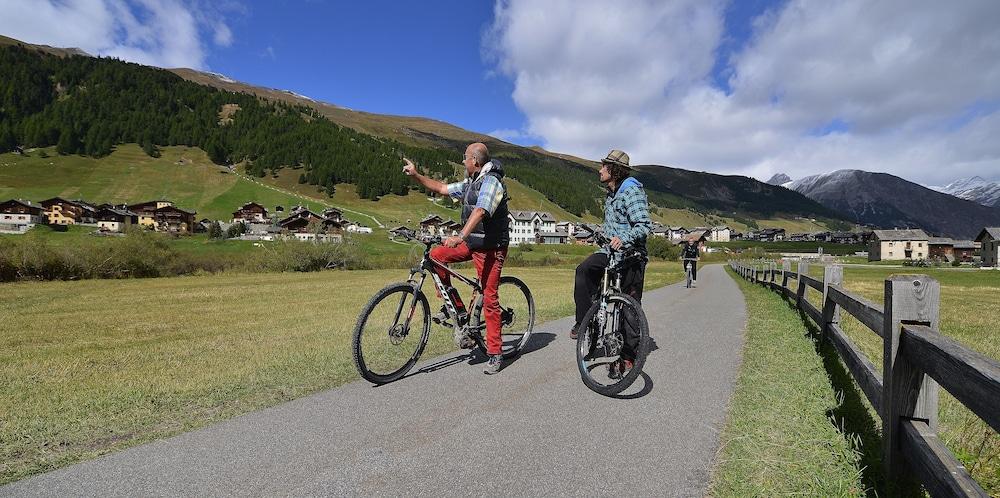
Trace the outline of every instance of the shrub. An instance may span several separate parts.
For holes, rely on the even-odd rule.
[[[665,260],[677,260],[680,256],[680,247],[674,244],[670,241],[664,238],[655,236],[652,236],[647,239],[647,249],[648,253],[651,258],[657,258]]]

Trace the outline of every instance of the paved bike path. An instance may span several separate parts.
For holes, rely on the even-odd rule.
[[[482,374],[482,364],[469,365],[460,352],[423,362],[405,380],[375,388],[363,380],[204,428],[0,487],[0,496],[55,496],[382,495],[577,495],[704,496],[740,359],[746,315],[742,293],[719,264],[701,269],[698,289],[674,285],[646,293],[644,304],[656,349],[650,354],[641,379],[627,392],[633,399],[610,399],[589,391],[580,380],[568,331],[570,317],[539,325],[527,352],[494,377]]]

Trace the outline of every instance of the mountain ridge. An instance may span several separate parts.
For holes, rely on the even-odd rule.
[[[985,206],[922,186],[890,174],[847,169],[819,175],[812,175],[792,182],[790,188],[830,208],[846,214],[858,223],[874,225],[883,228],[922,228],[932,234],[961,238],[972,238],[985,226],[994,226],[1000,222],[1000,209]]]

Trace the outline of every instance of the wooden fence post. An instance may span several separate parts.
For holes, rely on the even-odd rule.
[[[797,266],[798,279],[797,280],[798,286],[796,296],[796,307],[800,310],[802,301],[805,297],[808,287],[802,279],[802,275],[808,275],[809,263],[800,259]]]
[[[791,268],[791,264],[790,260],[783,260],[782,265],[782,287],[787,289],[788,281],[788,273],[790,273]]]
[[[882,412],[883,432],[883,454],[885,473],[888,482],[900,482],[910,479],[901,450],[900,435],[900,420],[905,419],[917,419],[926,421],[931,430],[936,432],[938,424],[938,384],[899,353],[901,324],[905,323],[926,325],[935,330],[939,329],[940,284],[935,280],[925,275],[897,275],[885,280],[883,336],[884,343]]]
[[[829,298],[829,286],[834,285],[840,286],[843,282],[843,267],[839,265],[827,265],[824,269],[823,293],[822,308],[823,323],[821,329],[821,338],[825,340],[829,333],[830,325],[839,324],[840,319],[839,307],[833,300]]]

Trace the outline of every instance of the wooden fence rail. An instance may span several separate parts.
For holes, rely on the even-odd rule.
[[[808,262],[801,262],[793,273],[789,261],[783,261],[780,270],[775,262],[766,260],[729,261],[730,268],[743,278],[780,293],[818,326],[822,340],[830,342],[865,395],[881,418],[883,431],[883,462],[886,480],[899,482],[913,480],[920,481],[933,496],[989,496],[937,437],[938,390],[940,385],[995,430],[1000,432],[1000,363],[939,334],[940,284],[926,275],[897,275],[886,279],[883,306],[843,289],[843,269],[836,264],[825,267],[823,280],[810,276]],[[882,374],[840,328],[840,315],[843,311],[855,318],[883,339]],[[806,298],[809,287],[823,294],[819,309]]]

